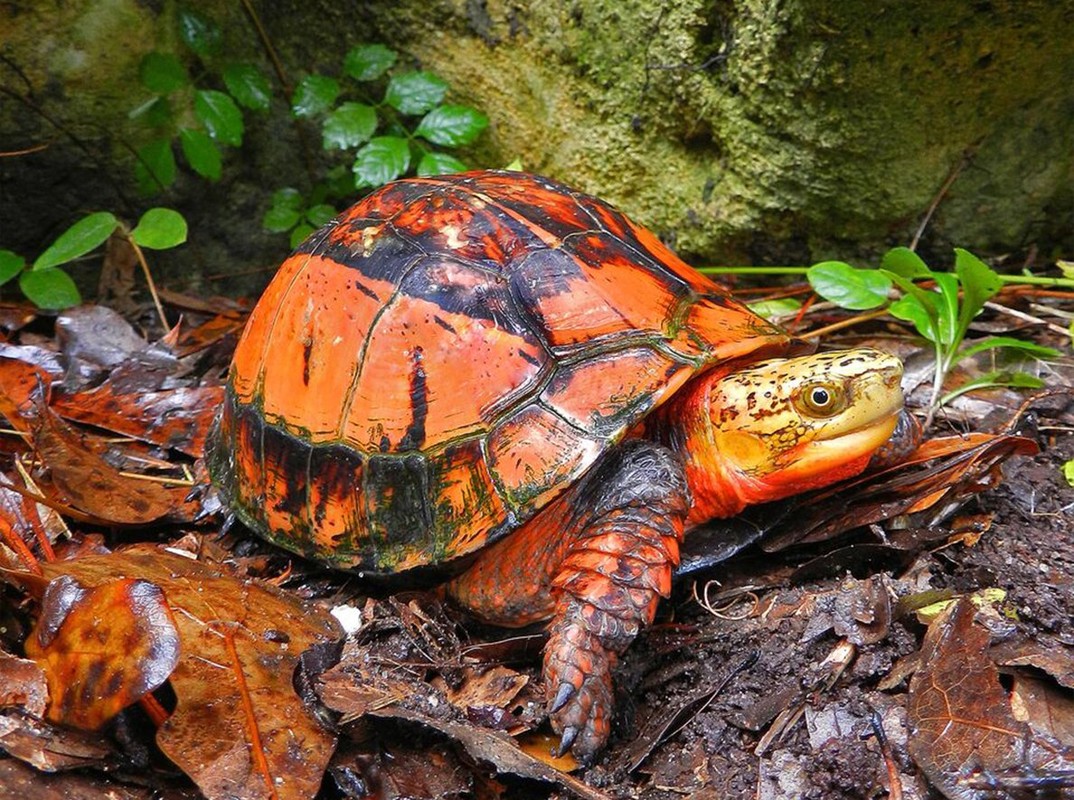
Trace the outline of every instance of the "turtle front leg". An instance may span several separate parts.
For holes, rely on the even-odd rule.
[[[560,753],[572,749],[581,759],[589,759],[604,745],[610,732],[613,703],[611,672],[617,660],[643,626],[652,622],[660,598],[669,595],[672,569],[679,561],[679,549],[689,505],[689,494],[681,462],[667,448],[647,442],[633,440],[611,454],[578,488],[570,504],[574,510],[568,547],[552,581],[555,604],[548,642],[544,651],[544,678],[553,728],[561,737]]]
[[[544,649],[544,679],[553,728],[561,737],[561,752],[571,749],[582,759],[589,759],[604,745],[610,732],[613,698],[610,670],[644,624],[651,622],[660,598],[669,595],[672,570],[677,563],[690,497],[682,462],[669,448],[646,441],[632,440],[609,452],[593,470],[520,529],[481,552],[471,567],[448,584],[448,594],[476,615],[493,624],[517,626],[550,619],[550,638]]]

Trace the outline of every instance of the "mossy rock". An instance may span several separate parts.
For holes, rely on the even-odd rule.
[[[433,70],[451,82],[455,98],[486,110],[493,124],[467,157],[472,165],[501,166],[513,160],[608,199],[648,225],[697,263],[806,263],[828,257],[867,259],[889,245],[906,243],[935,203],[923,244],[943,252],[953,243],[985,253],[1006,252],[1034,242],[1054,250],[1074,245],[1069,219],[1074,199],[1074,4],[1026,0],[877,4],[858,0],[791,0],[781,3],[686,0],[678,2],[595,0],[537,4],[479,0],[351,5],[318,0],[300,7],[255,2],[260,19],[291,83],[314,70],[337,72],[347,50],[357,42],[380,41],[401,51],[403,63]],[[132,150],[144,132],[130,129],[128,114],[140,98],[136,65],[149,49],[176,47],[175,4],[52,0],[10,15],[3,32],[5,102],[0,109],[0,133],[9,151],[48,143],[40,153],[0,160],[6,189],[0,195],[1,245],[31,252],[83,211],[104,208],[133,214],[150,204],[173,204],[192,218],[192,254],[170,262],[171,281],[204,289],[203,274],[272,264],[287,246],[259,229],[273,189],[308,182],[309,143],[290,122],[280,93],[272,115],[251,121],[243,148],[229,152],[221,184],[185,177],[163,198],[141,199],[128,183]],[[206,0],[197,7],[224,26],[227,54],[260,61],[266,74],[273,73],[256,30],[237,4]],[[37,111],[8,98],[30,98]]]

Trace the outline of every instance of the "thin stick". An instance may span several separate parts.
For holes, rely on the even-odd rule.
[[[878,318],[887,314],[887,309],[880,309],[833,323],[799,335],[802,338],[810,339],[824,336],[838,330],[853,326],[859,323]]]
[[[153,301],[165,331],[166,332],[171,328],[164,311],[153,279],[147,262],[141,249],[131,236],[129,231],[124,228],[123,235],[132,248],[140,265],[147,282]]]
[[[262,42],[264,48],[271,62],[290,105],[292,97],[292,90],[288,81],[282,64],[255,10],[249,0],[241,0],[244,9],[251,20]]]
[[[974,153],[972,149],[966,149],[959,161],[952,169],[933,199],[909,245],[909,250],[915,250],[926,228],[939,205],[955,181],[972,159]]]
[[[1000,313],[1017,318],[1030,323],[1043,326],[1052,331],[1070,338],[1074,338],[1074,334],[1069,330],[1053,323],[1050,323],[1043,319],[991,301],[986,301],[985,307]]]

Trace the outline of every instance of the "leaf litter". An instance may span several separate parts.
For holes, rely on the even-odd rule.
[[[693,795],[699,797],[866,796],[897,781],[903,797],[925,796],[929,783],[949,797],[984,799],[997,791],[1062,790],[1071,745],[1070,558],[1050,571],[1004,516],[1045,517],[1072,552],[1070,526],[1054,496],[1018,490],[997,514],[966,514],[958,510],[988,487],[1002,498],[1020,476],[1003,465],[1030,462],[1040,439],[1068,448],[1069,400],[1045,398],[1027,418],[1006,392],[999,407],[965,394],[976,418],[993,411],[992,433],[958,437],[919,454],[922,463],[832,490],[702,537],[658,623],[626,657],[620,675],[620,724],[605,759],[575,778],[571,759],[553,759],[535,667],[541,632],[508,638],[475,625],[426,594],[408,599],[365,587],[284,557],[247,538],[208,539],[214,506],[190,490],[206,480],[198,462],[241,316],[234,307],[179,298],[193,321],[150,344],[109,310],[85,306],[56,321],[54,338],[36,333],[33,312],[11,312],[8,341],[0,342],[0,411],[15,432],[2,443],[4,483],[0,490],[0,574],[7,584],[0,610],[0,792],[125,796],[223,797],[545,797],[552,791],[584,797]],[[939,591],[965,610],[964,590],[980,583],[1009,585],[1026,596],[1009,625],[991,629],[964,610],[933,619],[924,635],[902,600]],[[935,709],[937,696],[949,704],[962,695],[943,675],[982,674],[968,710]],[[358,608],[360,626],[346,641],[326,609],[329,601]],[[690,600],[689,577],[702,573],[721,585],[704,593],[708,614]],[[1024,548],[1019,557],[1005,557],[999,538]],[[105,551],[101,535],[111,543],[145,542]],[[184,786],[172,764],[194,781]],[[1060,432],[1040,434],[1041,420]]]

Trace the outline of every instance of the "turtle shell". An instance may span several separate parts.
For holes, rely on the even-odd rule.
[[[729,298],[725,290],[687,266],[651,233],[597,199],[539,177],[513,172],[473,172],[456,175],[399,181],[377,190],[314,234],[284,262],[252,313],[233,358],[224,406],[210,445],[210,471],[231,507],[250,528],[287,549],[339,566],[384,573],[454,560],[512,532],[579,478],[635,424],[700,372],[720,362],[778,354],[788,346],[788,335]]]

